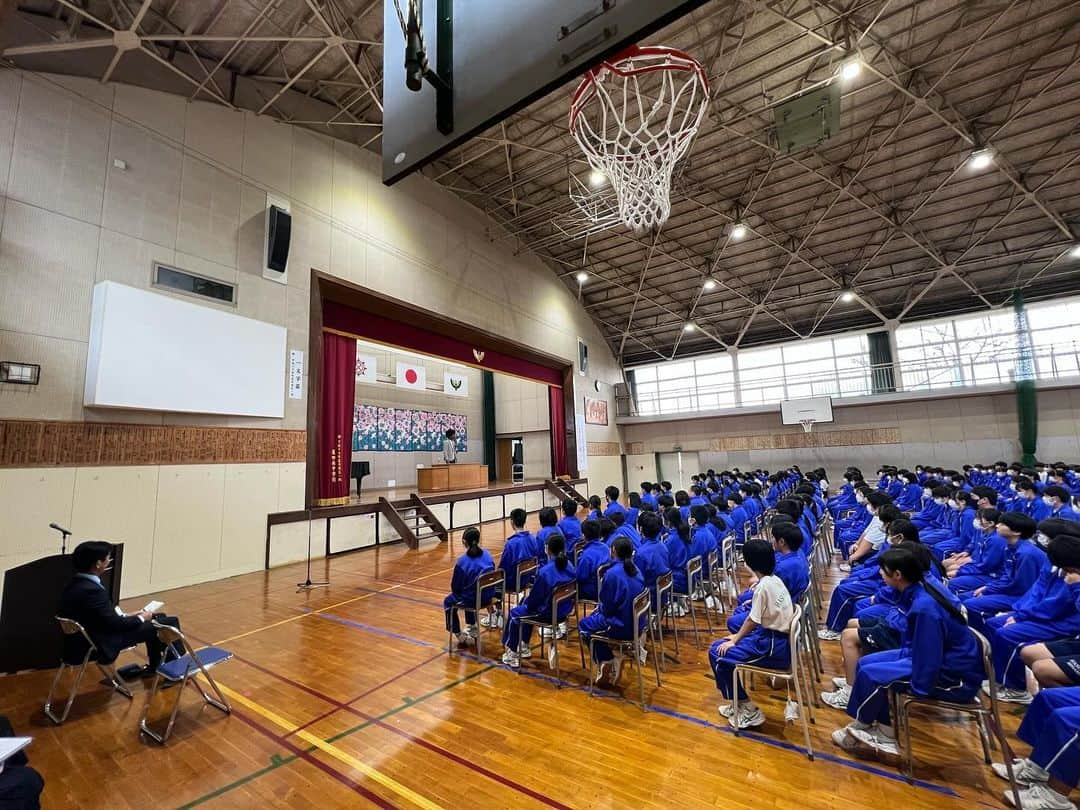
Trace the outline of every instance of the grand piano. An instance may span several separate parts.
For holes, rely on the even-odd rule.
[[[358,498],[361,492],[361,483],[363,477],[370,475],[370,463],[366,461],[351,461],[351,472],[350,477],[356,479],[356,492]]]

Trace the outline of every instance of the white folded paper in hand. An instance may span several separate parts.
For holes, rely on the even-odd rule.
[[[152,614],[158,612],[164,606],[164,602],[155,600],[152,600],[142,609],[147,612]]]

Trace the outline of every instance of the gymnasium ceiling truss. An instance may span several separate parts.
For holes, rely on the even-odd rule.
[[[637,236],[609,218],[590,221],[568,191],[597,195],[589,212],[610,212],[610,189],[589,187],[587,167],[566,127],[570,87],[554,92],[424,169],[425,174],[486,213],[493,241],[538,255],[580,299],[623,364],[630,365],[1006,306],[1018,287],[1029,302],[1080,291],[1080,135],[1080,3],[1054,0],[713,0],[648,40],[684,49],[704,63],[712,85],[710,112],[674,182],[672,215],[661,231]],[[8,65],[128,82],[266,114],[378,150],[381,122],[382,0],[7,0],[14,8],[0,25],[0,56]],[[833,82],[841,82],[841,131],[816,146],[785,155],[775,136],[773,106]],[[993,160],[980,169],[970,157],[987,149]],[[845,79],[840,73],[854,59],[862,69]]]

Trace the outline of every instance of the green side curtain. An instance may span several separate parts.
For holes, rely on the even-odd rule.
[[[485,369],[482,373],[483,385],[483,416],[484,462],[488,467],[489,481],[495,481],[497,476],[496,463],[496,426],[494,373]]]
[[[1021,290],[1016,290],[1014,294],[1014,308],[1018,357],[1015,374],[1016,384],[1018,424],[1018,436],[1022,454],[1021,463],[1026,466],[1033,466],[1036,462],[1036,455],[1038,432],[1037,394],[1035,386],[1035,379],[1032,344],[1029,324]]]

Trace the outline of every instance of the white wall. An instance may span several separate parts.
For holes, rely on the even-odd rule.
[[[518,254],[480,212],[425,178],[414,177],[388,189],[380,183],[377,154],[257,115],[142,89],[81,79],[0,70],[0,355],[43,365],[40,386],[0,386],[0,418],[305,429],[307,401],[287,399],[284,419],[85,409],[82,404],[92,285],[104,279],[149,289],[152,261],[161,261],[238,286],[237,313],[287,327],[287,349],[308,350],[309,270],[315,268],[572,361],[579,335],[590,344],[591,377],[579,379],[583,391],[596,377],[609,385],[619,380],[618,366],[591,320],[551,270],[529,254]],[[281,493],[276,504],[245,505],[244,518],[221,514],[232,503],[224,470],[196,487],[174,487],[160,504],[101,478],[111,497],[131,497],[130,510],[151,512],[173,522],[175,536],[213,540],[219,523],[231,521],[229,548],[261,548],[266,512],[303,500],[304,475],[283,475],[284,465],[275,465]],[[288,200],[294,218],[288,286],[261,278],[263,218],[268,193]],[[17,547],[52,548],[51,532],[24,500],[0,512],[0,568],[10,564]],[[208,579],[261,566],[261,559],[244,553],[236,566],[227,554],[214,566],[186,559],[172,560],[174,581]],[[80,468],[69,479],[48,475],[41,498],[66,503]],[[92,525],[101,537],[119,536],[122,518]],[[615,426],[587,432],[591,441],[618,441]],[[126,161],[127,170],[112,167],[113,158]],[[583,409],[583,397],[575,394],[575,408]]]
[[[498,373],[494,375],[496,434],[498,438],[522,437],[524,471],[526,479],[547,477],[551,475],[550,422],[549,395],[547,386],[537,382]]]

